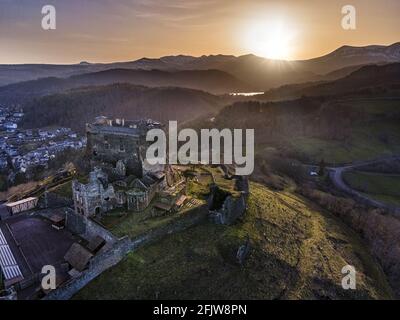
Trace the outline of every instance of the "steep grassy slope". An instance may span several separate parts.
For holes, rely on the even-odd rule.
[[[128,255],[120,264],[104,273],[77,294],[74,299],[153,299],[157,297],[161,299],[183,298],[194,299],[291,299],[391,298],[391,291],[382,272],[365,248],[357,235],[332,216],[302,199],[291,194],[273,192],[261,185],[252,183],[248,211],[243,222],[231,227],[221,226],[206,223],[171,236]],[[348,264],[355,265],[357,272],[357,291],[346,291],[341,288],[341,268]],[[238,247],[245,242],[246,235],[250,236],[252,247],[244,266],[238,265],[234,259]]]

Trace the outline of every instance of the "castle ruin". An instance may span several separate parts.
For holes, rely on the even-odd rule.
[[[111,120],[105,117],[97,117],[94,123],[86,125],[87,141],[87,153],[90,159],[93,170],[89,176],[89,180],[86,184],[74,179],[72,186],[75,212],[86,217],[98,215],[119,207],[134,211],[141,211],[147,208],[158,192],[183,180],[180,174],[168,166],[160,165],[149,165],[145,159],[145,153],[148,146],[146,135],[149,130],[162,127],[160,123],[150,120],[127,121],[123,119]]]

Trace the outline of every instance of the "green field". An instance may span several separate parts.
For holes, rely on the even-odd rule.
[[[364,126],[355,126],[351,134],[344,141],[332,140],[326,140],[317,138],[305,137],[292,138],[287,142],[293,150],[308,157],[317,163],[322,159],[331,164],[336,164],[349,163],[355,161],[375,159],[384,156],[389,156],[400,153],[400,127],[397,122],[387,122],[377,122]],[[386,137],[384,141],[382,137]]]
[[[358,298],[362,299],[391,298],[392,294],[385,277],[378,265],[372,258],[357,235],[331,215],[303,199],[292,194],[274,192],[258,184],[252,183],[247,213],[243,222],[234,226],[224,226],[205,223],[176,234],[170,235],[156,243],[143,247],[127,256],[123,261],[97,278],[76,295],[74,299],[259,299],[303,299],[328,298],[335,299]],[[342,290],[341,285],[341,268],[349,263],[357,268],[357,290]],[[244,243],[247,235],[251,238],[251,251],[244,265],[239,265],[235,258],[238,247]]]
[[[354,189],[364,193],[373,198],[377,200],[385,202],[392,205],[400,205],[400,175],[392,175],[388,174],[376,173],[357,171],[349,171],[344,173],[344,179],[346,183]]]
[[[323,159],[327,162],[333,164],[347,163],[355,161],[372,159],[387,155],[400,154],[400,127],[397,120],[400,113],[400,100],[377,100],[359,100],[338,102],[338,104],[343,105],[356,114],[360,114],[352,122],[350,131],[346,133],[345,138],[338,140],[317,138],[308,136],[290,137],[286,144],[296,152],[309,158],[313,161],[317,162]]]
[[[159,217],[150,217],[150,211],[152,210],[151,206],[145,210],[141,212],[136,212],[128,211],[121,209],[116,209],[109,212],[101,218],[100,222],[115,235],[118,237],[122,237],[126,235],[132,238],[144,233],[152,229],[159,227],[168,223],[177,218],[182,214],[180,212]]]

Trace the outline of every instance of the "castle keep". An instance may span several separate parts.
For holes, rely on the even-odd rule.
[[[151,120],[127,121],[123,119],[111,120],[105,117],[97,117],[95,122],[86,126],[87,138],[87,153],[90,157],[93,170],[89,176],[89,181],[85,183],[74,180],[72,185],[75,213],[88,217],[104,213],[118,207],[123,207],[128,210],[141,211],[147,208],[158,192],[181,181],[179,174],[171,168],[160,165],[151,166],[143,159],[147,148],[146,135],[148,131],[154,128],[161,128],[161,124]]]
[[[144,161],[146,148],[149,144],[146,140],[146,135],[149,130],[162,127],[160,123],[148,119],[144,120],[129,121],[122,119],[111,120],[102,116],[96,118],[94,123],[86,125],[87,145],[87,152],[94,162],[100,162],[107,164],[119,169],[119,173],[141,177],[148,171],[159,171],[164,168],[150,166]],[[122,162],[117,168],[117,161]],[[124,173],[122,170],[126,170]],[[122,163],[125,167],[124,169]]]

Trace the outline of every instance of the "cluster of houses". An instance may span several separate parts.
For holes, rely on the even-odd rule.
[[[24,115],[23,111],[17,108],[10,108],[3,106],[0,105],[0,129],[4,130],[11,133],[16,131],[18,127],[18,123],[21,122],[22,119]]]
[[[84,147],[85,143],[83,139],[72,140],[66,139],[67,140],[55,141],[57,142],[51,141],[37,148],[22,155],[17,155],[12,158],[12,165],[14,169],[20,172],[25,173],[29,167],[41,166],[45,166],[49,160],[55,158],[57,154],[65,150],[70,148],[75,149],[80,149]]]
[[[18,124],[22,119],[24,115],[22,111],[0,106],[0,171],[9,170],[13,174],[18,172],[25,173],[29,168],[39,166],[44,166],[59,153],[70,148],[75,149],[80,149],[85,147],[86,143],[86,138],[80,137],[69,128],[59,127],[47,129],[18,129]]]

